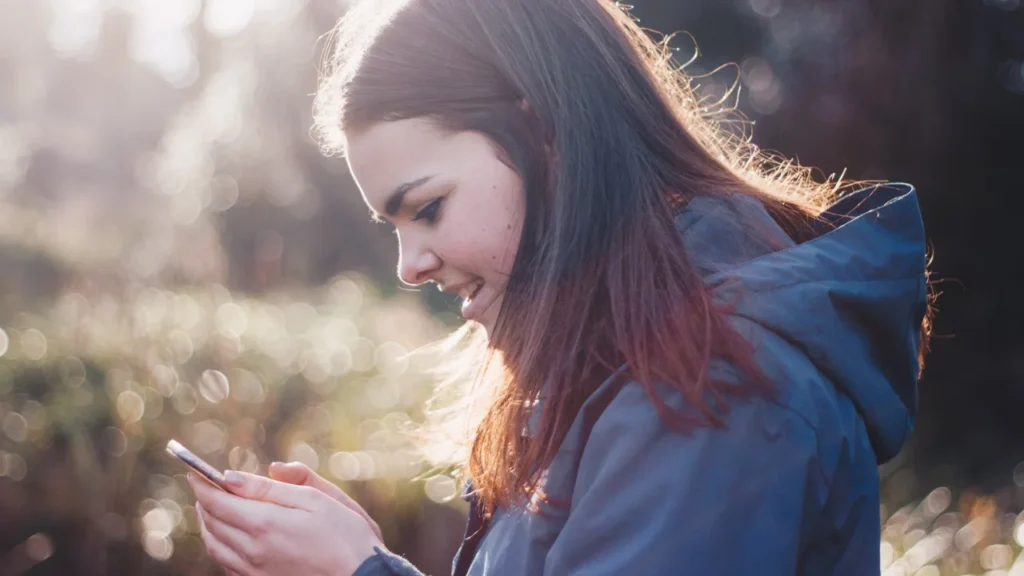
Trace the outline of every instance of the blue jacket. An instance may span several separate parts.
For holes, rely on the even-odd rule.
[[[500,508],[486,524],[473,503],[466,540],[452,565],[454,573],[478,576],[666,574],[859,575],[879,573],[879,481],[877,465],[896,455],[913,426],[917,397],[919,327],[926,310],[925,239],[915,191],[909,184],[886,184],[848,194],[827,212],[837,227],[797,246],[775,224],[758,200],[739,196],[727,199],[695,198],[676,219],[687,251],[717,299],[742,295],[731,323],[755,342],[757,358],[778,389],[776,399],[732,400],[726,429],[703,428],[687,435],[666,427],[639,384],[605,382],[584,403],[546,474],[544,489],[554,501],[570,502],[566,508],[539,504],[540,513]],[[357,576],[419,574],[401,558],[381,550],[358,569]],[[754,240],[749,231],[752,223],[771,229],[774,245]],[[665,394],[665,401],[680,409],[679,395]],[[728,376],[728,365],[714,367]]]

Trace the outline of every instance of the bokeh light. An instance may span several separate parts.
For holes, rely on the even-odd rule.
[[[201,375],[198,388],[201,395],[204,399],[213,404],[216,404],[227,398],[230,390],[229,382],[226,376],[218,370],[209,369],[204,371]]]
[[[457,485],[451,477],[444,475],[436,475],[427,479],[424,488],[425,492],[430,499],[435,502],[440,503],[448,502],[456,496],[457,492]]]
[[[26,555],[33,561],[37,563],[47,559],[53,554],[53,543],[51,539],[47,534],[41,533],[36,533],[28,538],[24,543]]]

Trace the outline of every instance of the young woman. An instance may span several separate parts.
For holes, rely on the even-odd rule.
[[[463,462],[472,512],[453,573],[478,575],[649,574],[863,574],[879,572],[879,464],[895,456],[912,427],[929,311],[925,241],[914,189],[904,184],[847,187],[813,182],[807,170],[768,159],[749,143],[720,130],[682,72],[618,5],[606,0],[408,0],[356,4],[340,25],[333,59],[317,96],[317,122],[329,148],[344,153],[371,213],[398,229],[401,281],[460,294],[469,328],[455,335],[484,344],[473,392],[486,400],[482,415],[468,421],[468,450]],[[237,496],[193,482],[208,552],[232,574],[413,575],[418,570],[386,549],[372,519],[337,487],[301,465],[274,465],[268,478],[230,472]]]

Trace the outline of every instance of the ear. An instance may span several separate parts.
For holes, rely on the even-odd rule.
[[[558,163],[558,155],[557,150],[554,149],[550,141],[543,145],[545,153],[552,164]],[[518,107],[524,112],[532,112],[532,107],[526,99],[525,97],[518,97]],[[535,116],[532,113],[531,116]]]

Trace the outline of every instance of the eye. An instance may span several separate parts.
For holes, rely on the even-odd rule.
[[[424,220],[431,224],[435,223],[439,215],[444,197],[439,197],[427,204],[413,219],[413,221]]]

